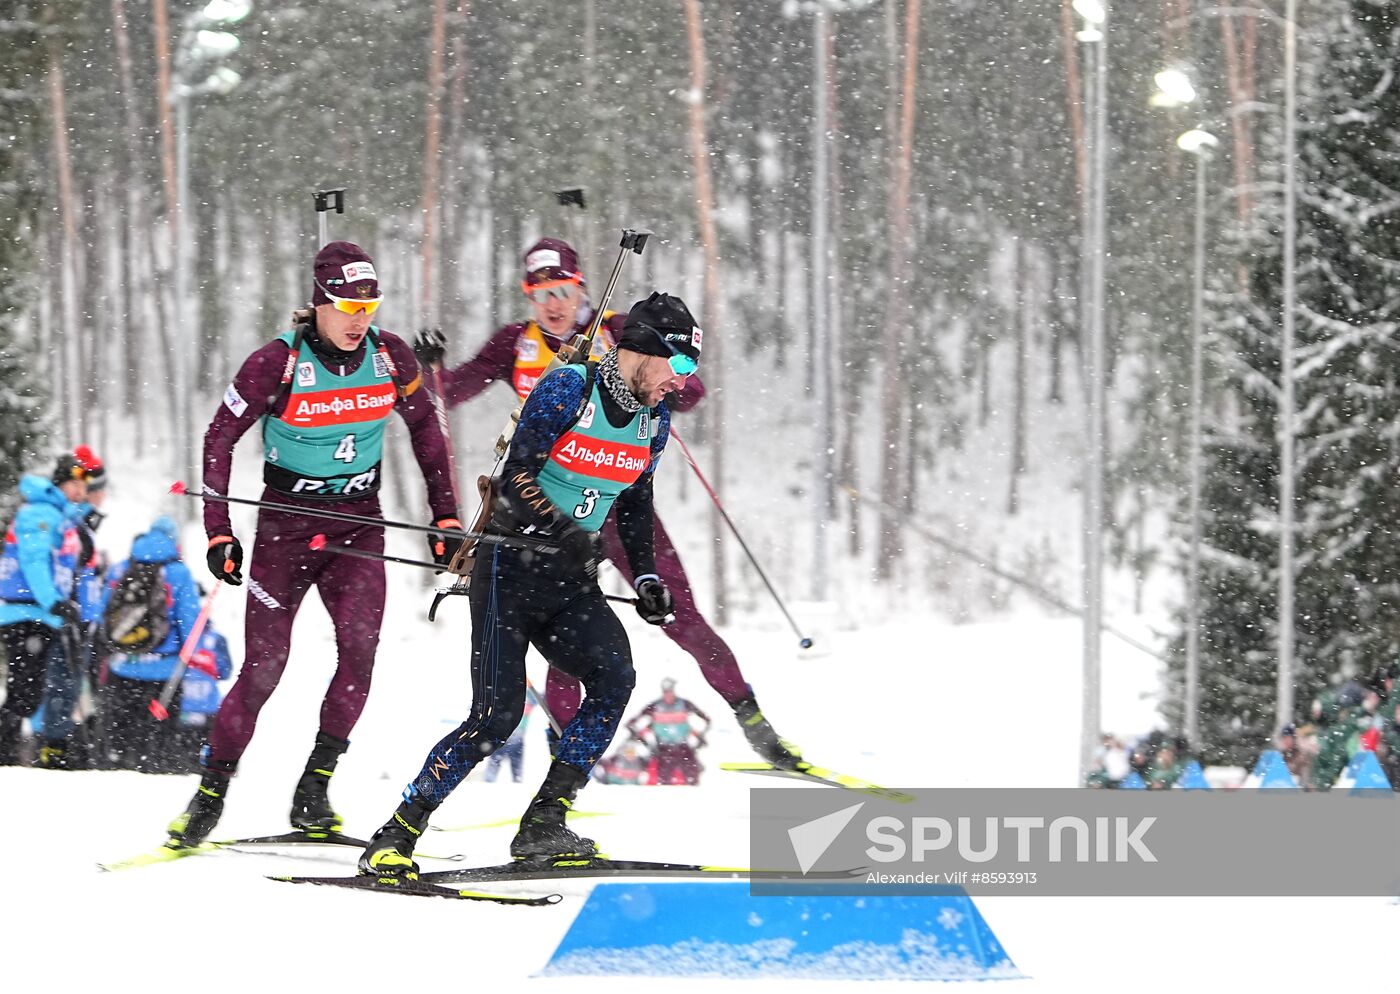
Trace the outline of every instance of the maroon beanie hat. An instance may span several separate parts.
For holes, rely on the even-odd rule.
[[[326,244],[318,253],[313,264],[314,285],[313,290],[313,305],[329,304],[329,297],[354,300],[374,300],[381,297],[373,260],[365,250],[351,242],[337,241]]]

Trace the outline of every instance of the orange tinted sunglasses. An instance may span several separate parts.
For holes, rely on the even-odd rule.
[[[382,303],[382,297],[371,299],[358,299],[340,298],[330,293],[325,286],[318,283],[318,286],[326,296],[335,309],[344,313],[352,315],[363,312],[368,315],[373,315]]]

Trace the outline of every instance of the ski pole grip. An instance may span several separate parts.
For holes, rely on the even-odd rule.
[[[314,198],[315,210],[319,213],[324,213],[331,209],[340,214],[344,213],[344,199],[345,188],[315,191]]]
[[[648,240],[653,233],[647,229],[630,229],[623,229],[620,246],[625,249],[629,249],[638,255],[642,254]]]

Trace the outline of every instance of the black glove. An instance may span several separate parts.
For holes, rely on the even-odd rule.
[[[465,539],[434,532],[427,535],[429,550],[434,562],[442,566],[448,566]],[[460,532],[464,530],[460,521],[454,517],[443,517],[432,522],[433,527],[453,530]]]
[[[560,538],[558,555],[579,569],[590,579],[596,579],[601,552],[596,532],[591,533],[569,522]]]
[[[78,625],[81,621],[81,614],[78,606],[73,600],[60,600],[49,609],[49,613],[60,618],[64,622],[69,625]]]
[[[89,530],[96,531],[106,515],[95,508],[91,508],[84,517],[83,520]]]
[[[241,569],[243,554],[241,543],[235,537],[226,535],[213,537],[209,543],[207,553],[207,564],[212,574],[217,578],[235,586],[243,584]]]
[[[662,581],[657,576],[645,576],[638,579],[634,585],[637,593],[636,610],[642,619],[651,625],[663,625],[673,618],[674,601],[670,592]]]
[[[420,331],[414,341],[413,346],[414,353],[420,365],[429,369],[441,366],[445,355],[446,339],[439,328],[429,328]]]

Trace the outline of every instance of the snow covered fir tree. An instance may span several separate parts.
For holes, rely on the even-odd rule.
[[[1307,721],[1313,699],[1345,677],[1363,677],[1395,661],[1400,647],[1400,443],[1400,352],[1396,342],[1400,245],[1396,195],[1400,149],[1400,93],[1391,71],[1400,50],[1400,13],[1393,4],[1360,0],[1335,7],[1317,29],[1328,39],[1300,86],[1299,173],[1296,336],[1294,353],[1296,468],[1295,721]],[[1207,757],[1244,764],[1266,747],[1275,729],[1279,540],[1280,318],[1283,304],[1281,171],[1273,168],[1253,226],[1233,233],[1234,272],[1224,269],[1212,297],[1213,418],[1207,440],[1203,573],[1201,727]],[[1282,137],[1273,129],[1267,143],[1277,152]]]

